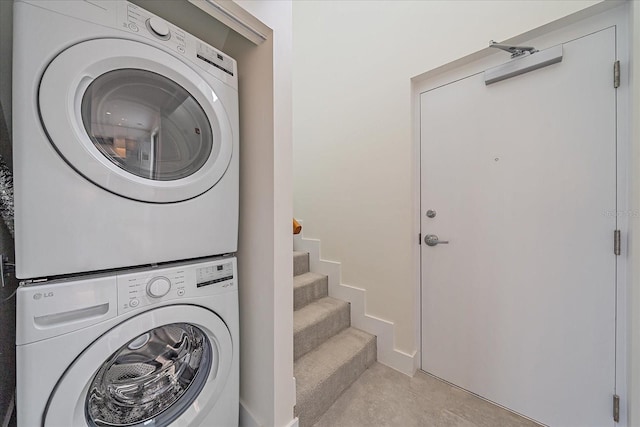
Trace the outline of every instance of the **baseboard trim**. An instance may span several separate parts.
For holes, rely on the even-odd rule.
[[[259,423],[250,411],[249,411],[241,400],[240,402],[239,426],[242,427],[263,427],[263,425]],[[294,417],[287,425],[282,427],[299,427],[299,421],[297,417]]]
[[[256,419],[251,412],[247,409],[242,400],[240,400],[239,421],[239,427],[264,427]]]
[[[286,427],[299,427],[299,420],[297,417],[293,419]]]
[[[320,255],[320,241],[316,239],[305,239],[301,233],[294,236],[294,250],[308,252],[310,270],[316,273],[328,275],[329,291],[330,296],[349,302],[351,306],[351,322],[354,327],[377,336],[377,358],[379,362],[409,376],[413,376],[417,368],[417,352],[415,351],[409,354],[395,348],[395,331],[393,322],[366,314],[366,290],[341,283],[341,266],[339,262],[323,260]]]

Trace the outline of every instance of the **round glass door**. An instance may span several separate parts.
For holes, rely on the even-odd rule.
[[[175,323],[155,328],[134,338],[110,356],[97,372],[90,384],[85,406],[86,419],[89,425],[94,427],[111,426],[134,426],[146,424],[153,419],[153,425],[168,425],[183,413],[199,395],[205,384],[211,369],[217,369],[218,358],[216,349],[212,346],[205,333],[195,326],[185,323]]]
[[[72,350],[73,360],[52,391],[43,416],[43,426],[173,426],[186,427],[200,424],[219,403],[220,396],[231,387],[230,378],[237,380],[237,372],[231,377],[237,355],[228,326],[218,315],[209,309],[195,305],[175,304],[145,311],[119,323],[92,342],[78,355]],[[88,328],[64,336],[64,342],[78,339],[82,342],[94,333]]]
[[[219,142],[214,142],[210,123],[205,112],[195,98],[186,90],[175,82],[157,73],[139,69],[120,69],[105,73],[93,80],[84,93],[81,108],[83,125],[93,144],[107,159],[126,171],[142,178],[163,181],[182,179],[196,172],[204,165],[211,154],[219,148]]]
[[[200,196],[216,185],[226,172],[238,143],[237,120],[231,121],[226,109],[236,112],[237,91],[216,78],[190,66],[182,60],[160,49],[135,41],[116,39],[95,39],[73,45],[54,58],[44,71],[39,87],[38,104],[44,130],[56,151],[72,169],[94,184],[114,194],[137,201],[155,203],[172,203],[185,201]]]

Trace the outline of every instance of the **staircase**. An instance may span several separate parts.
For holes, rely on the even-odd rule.
[[[294,371],[297,387],[297,401],[295,411],[300,427],[311,427],[351,383],[357,379],[376,359],[376,337],[350,326],[350,307],[348,303],[328,296],[328,280],[327,276],[309,272],[309,254],[305,252],[294,252]]]

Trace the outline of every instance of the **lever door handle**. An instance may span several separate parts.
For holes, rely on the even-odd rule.
[[[434,234],[429,234],[425,236],[424,240],[426,245],[431,246],[435,246],[439,244],[447,244],[450,242],[448,241],[440,241],[438,236]]]

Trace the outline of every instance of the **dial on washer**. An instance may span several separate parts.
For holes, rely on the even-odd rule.
[[[168,278],[160,276],[152,279],[147,285],[147,293],[150,297],[155,298],[159,298],[165,295],[170,291],[171,287],[171,282]]]

